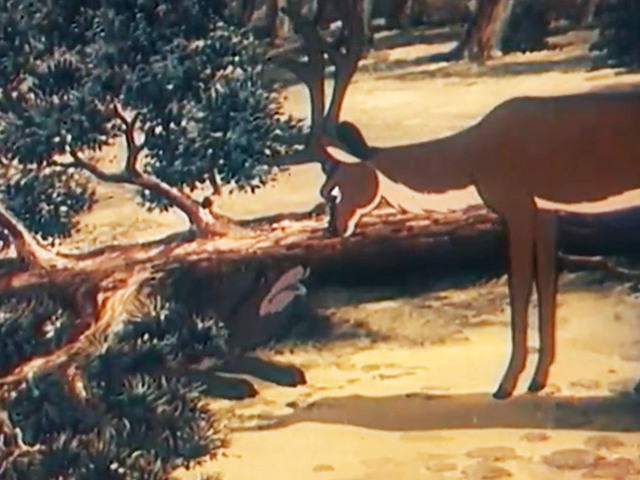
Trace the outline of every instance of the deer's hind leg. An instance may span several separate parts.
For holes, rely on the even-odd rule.
[[[555,328],[557,281],[557,216],[555,212],[547,211],[538,211],[536,222],[536,286],[538,299],[539,329],[539,336],[540,346],[537,366],[531,382],[528,388],[529,392],[536,392],[542,390],[546,385],[550,368],[555,358]]]
[[[504,399],[511,396],[521,373],[525,368],[527,352],[527,315],[533,284],[534,259],[535,219],[536,210],[533,204],[510,204],[509,214],[502,214],[507,233],[509,261],[509,292],[511,315],[511,338],[512,349],[509,363],[500,385],[492,396],[497,399]]]

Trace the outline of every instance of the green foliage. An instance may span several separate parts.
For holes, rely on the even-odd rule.
[[[640,68],[640,3],[636,0],[607,0],[601,5],[598,17],[600,26],[599,35],[597,39],[591,47],[591,50],[602,53],[596,60],[597,66]]]
[[[75,480],[129,480],[166,479],[174,468],[190,465],[215,451],[224,442],[213,413],[202,404],[203,385],[192,379],[174,378],[165,368],[178,362],[219,357],[224,354],[225,331],[216,320],[187,316],[184,310],[171,303],[158,301],[147,315],[129,322],[117,333],[110,344],[79,368],[88,392],[88,399],[71,394],[59,375],[52,374],[36,377],[17,390],[4,405],[14,426],[19,428],[26,444],[43,446],[42,450],[17,456],[6,464],[1,478],[8,480],[48,480],[52,478]],[[50,352],[61,344],[70,333],[74,318],[67,306],[54,294],[3,300],[0,304],[0,372],[5,373],[27,359]]]
[[[0,171],[4,182],[0,184],[0,188],[6,205],[23,223],[29,230],[45,237],[63,237],[69,235],[76,225],[78,214],[88,210],[94,203],[95,193],[89,182],[88,176],[82,172],[72,171],[63,167],[46,165],[40,166],[22,165],[18,162],[5,162],[0,167]]]
[[[74,319],[62,301],[53,294],[42,294],[37,297],[33,296],[25,296],[11,297],[0,299],[0,375],[6,374],[22,362],[35,356],[41,355],[60,347],[70,332]]]
[[[114,115],[115,104],[140,115],[139,127],[149,159],[143,167],[166,183],[179,188],[190,188],[213,181],[215,176],[240,187],[254,188],[264,183],[270,175],[269,159],[286,152],[286,139],[294,126],[279,113],[281,107],[263,77],[263,60],[256,43],[248,33],[223,22],[220,18],[223,2],[207,0],[68,0],[60,3],[47,0],[6,0],[0,3],[0,157],[28,168],[34,175],[51,163],[54,156],[76,151],[96,150],[116,135],[123,133],[123,126]],[[91,205],[91,197],[81,207],[77,195],[91,196],[87,188],[64,178],[62,170],[48,179],[71,191],[70,198],[46,198],[52,201],[62,201],[72,215]],[[4,192],[21,218],[34,214],[33,204],[16,198],[30,193],[20,188],[24,182],[16,182],[13,188]],[[58,234],[72,225],[68,222],[62,228],[43,227],[43,233]],[[163,202],[146,194],[143,198],[150,204],[159,206]]]

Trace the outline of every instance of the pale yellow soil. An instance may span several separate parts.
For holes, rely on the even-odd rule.
[[[339,323],[362,322],[384,339],[355,339],[314,346],[302,346],[273,356],[303,367],[308,376],[309,384],[292,390],[259,383],[260,397],[242,402],[216,401],[217,408],[228,409],[231,445],[223,457],[202,467],[204,471],[220,471],[227,480],[273,479],[286,480],[311,479],[461,479],[502,478],[508,474],[521,479],[581,479],[592,459],[581,460],[583,468],[574,471],[547,466],[544,458],[552,454],[571,459],[564,449],[582,449],[581,456],[597,453],[605,459],[631,459],[635,471],[640,468],[640,403],[629,395],[617,395],[631,388],[639,376],[640,344],[640,299],[633,297],[626,288],[612,284],[592,286],[582,277],[566,277],[562,283],[558,319],[558,354],[547,391],[537,396],[523,393],[535,363],[535,320],[530,331],[531,358],[515,398],[507,401],[493,401],[488,394],[496,386],[507,358],[509,337],[505,280],[488,282],[464,288],[439,290],[408,298],[380,299],[384,292],[373,292],[336,303],[336,292],[324,292],[317,300]],[[624,463],[600,478],[635,478]],[[180,474],[181,479],[197,478],[192,474]],[[494,456],[508,456],[503,460],[493,460]],[[473,452],[482,447],[490,451]]]
[[[505,279],[483,284],[433,290],[405,296],[376,291],[314,291],[313,301],[345,329],[365,328],[371,331],[353,338],[297,346],[261,354],[303,367],[309,384],[293,389],[257,382],[259,397],[241,402],[214,401],[231,433],[231,444],[221,457],[193,471],[176,473],[177,478],[194,479],[200,474],[218,472],[227,480],[402,480],[425,479],[574,479],[585,478],[635,479],[640,478],[640,404],[626,393],[640,376],[640,300],[621,284],[588,284],[589,277],[562,277],[558,317],[558,354],[546,392],[536,396],[522,394],[535,360],[535,321],[531,329],[531,359],[515,399],[500,402],[489,399],[500,378],[509,352],[508,308]],[[507,56],[484,67],[424,63],[425,55],[448,49],[453,44],[417,45],[375,52],[363,65],[347,96],[343,118],[357,122],[373,145],[389,145],[437,137],[468,125],[501,101],[517,95],[548,95],[640,86],[640,75],[618,75],[608,70],[588,71],[587,33],[575,33],[555,40],[569,47],[547,52]],[[132,191],[105,187],[99,208],[82,220],[82,233],[65,246],[75,248],[161,236],[184,225],[178,213],[149,214],[132,202]],[[322,176],[317,166],[298,167],[280,175],[277,181],[254,196],[230,195],[219,205],[222,211],[242,218],[284,211],[302,211],[316,204]],[[293,114],[304,115],[307,110],[305,90],[294,86],[286,91],[286,106]]]

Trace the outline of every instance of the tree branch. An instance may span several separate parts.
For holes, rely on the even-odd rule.
[[[64,262],[64,258],[55,254],[40,244],[38,241],[10,211],[0,202],[0,225],[11,238],[15,247],[18,257],[26,263],[30,268],[37,269],[47,269]]]
[[[102,346],[116,327],[128,317],[127,310],[143,282],[149,279],[151,272],[145,265],[134,269],[123,269],[106,275],[95,284],[95,288],[85,288],[84,283],[80,288],[82,295],[90,295],[92,298],[82,298],[82,307],[83,311],[76,330],[67,340],[66,344],[52,353],[30,359],[15,367],[8,373],[0,378],[0,391],[6,391],[19,385],[25,380],[50,371],[59,370],[67,377],[68,373],[74,371],[75,366]],[[76,390],[80,387],[73,378],[74,384],[70,386]]]
[[[75,150],[71,150],[70,152],[73,162],[69,164],[60,164],[61,166],[78,168],[86,171],[99,180],[110,183],[132,183],[132,179],[127,175],[123,173],[108,173],[104,171],[96,165],[85,159]]]
[[[116,173],[107,173],[96,165],[85,159],[75,150],[70,151],[73,162],[69,164],[60,164],[63,166],[80,168],[86,171],[99,180],[111,183],[130,184],[146,190],[166,200],[185,214],[193,227],[198,233],[208,235],[224,235],[240,228],[235,228],[232,221],[223,215],[205,212],[198,202],[162,181],[154,177],[145,174],[141,171],[139,163],[143,146],[135,141],[136,127],[140,117],[136,113],[130,121],[127,118],[118,106],[114,104],[114,113],[117,119],[122,123],[125,128],[124,134],[127,147],[127,153],[124,171]]]
[[[142,150],[142,145],[137,143],[135,139],[136,130],[139,119],[139,112],[136,112],[129,121],[116,102],[114,105],[114,113],[117,119],[121,122],[125,129],[125,138],[127,149],[127,157],[125,165],[125,171],[132,175],[136,175],[141,174],[138,164],[140,154]]]
[[[0,408],[0,478],[10,462],[23,455],[35,453],[43,450],[43,447],[39,445],[34,446],[26,445],[22,437],[22,433],[19,429],[14,427],[7,412]]]

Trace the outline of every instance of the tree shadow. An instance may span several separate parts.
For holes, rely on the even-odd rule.
[[[513,428],[518,429],[557,429],[626,432],[640,431],[640,398],[630,393],[597,397],[547,396],[523,395],[500,401],[492,399],[489,394],[483,393],[452,395],[432,395],[424,393],[409,394],[383,397],[352,396],[321,399],[284,417],[279,418],[269,425],[261,425],[258,429],[277,429],[304,422],[354,426],[385,431],[421,431],[455,429]]]
[[[446,53],[441,54],[433,54],[415,58],[411,60],[402,60],[386,66],[384,70],[390,72],[385,78],[401,81],[414,81],[435,78],[457,77],[464,78],[482,78],[540,74],[550,72],[574,72],[587,70],[592,67],[592,56],[587,53],[580,53],[572,55],[566,55],[551,59],[529,60],[508,60],[508,55],[497,61],[481,65],[464,61],[458,61],[452,62],[446,61]],[[432,68],[418,68],[432,65]],[[405,71],[410,68],[419,70]],[[401,70],[396,73],[392,73],[395,70]]]
[[[408,269],[398,274],[390,275],[385,272],[378,277],[374,273],[370,274],[364,282],[345,288],[341,285],[322,284],[314,285],[315,291],[311,298],[313,306],[320,309],[329,308],[339,308],[357,306],[363,303],[404,300],[411,300],[424,295],[436,295],[443,291],[476,288],[487,282],[502,276],[507,271],[499,265],[492,268],[481,269],[477,268],[459,268],[446,276],[432,275],[426,275],[423,269],[417,268],[412,271]]]
[[[450,25],[452,26],[435,27],[431,26],[415,27],[410,29],[386,31],[376,35],[374,46],[374,50],[384,50],[414,45],[434,44],[450,42],[456,42],[462,38],[465,29],[464,25]]]

